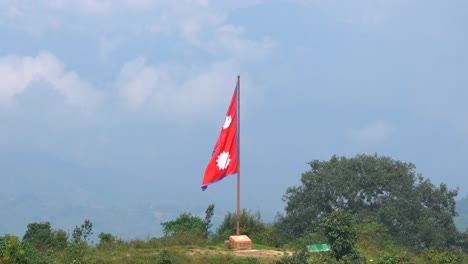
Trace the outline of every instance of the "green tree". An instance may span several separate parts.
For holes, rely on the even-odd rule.
[[[246,209],[242,209],[240,213],[240,228],[239,233],[242,235],[246,235],[250,237],[255,243],[260,244],[275,246],[277,246],[276,239],[275,230],[273,226],[262,221],[260,211],[252,212]],[[224,218],[217,230],[214,239],[216,241],[223,241],[229,238],[229,236],[236,234],[237,224],[237,213],[233,212],[229,212]]]
[[[14,235],[6,235],[2,237],[0,237],[0,257],[8,263],[14,263],[15,258],[19,255],[20,255],[21,244],[18,237]]]
[[[53,247],[54,235],[51,226],[49,222],[43,222],[39,223],[35,222],[36,223],[31,223],[27,225],[27,230],[24,235],[22,241],[28,243],[32,246],[38,249],[44,249]]]
[[[206,238],[209,236],[209,231],[212,226],[211,220],[214,213],[215,204],[210,204],[207,208],[205,212],[205,219],[203,223],[203,233]]]
[[[337,210],[328,215],[324,220],[323,223],[324,232],[331,247],[332,253],[337,260],[341,260],[346,256],[351,256],[354,260],[357,253],[354,248],[354,245],[356,237],[356,233],[353,227],[352,222],[352,217],[350,213],[345,211],[341,209],[337,209]]]
[[[115,242],[116,240],[115,235],[114,237],[111,233],[107,233],[101,232],[102,233],[98,234],[98,238],[100,239],[100,244],[110,244]]]
[[[53,233],[53,238],[54,236],[53,242],[54,248],[58,250],[63,250],[67,247],[68,239],[68,235],[65,230],[60,229],[59,230],[55,230]]]
[[[198,234],[206,238],[208,236],[209,230],[211,226],[211,219],[213,215],[214,211],[214,204],[210,204],[206,210],[205,220],[197,216],[194,216],[189,213],[183,213],[175,220],[161,223],[163,230],[164,236],[170,236],[186,232]]]
[[[280,217],[278,224],[283,236],[289,240],[297,238],[304,234],[313,232],[319,229],[321,225],[321,218],[328,215],[339,208],[349,210],[355,217],[357,222],[365,222],[372,221],[381,222],[388,227],[391,235],[396,240],[417,249],[433,246],[440,247],[446,247],[455,243],[457,232],[452,218],[456,215],[454,206],[457,190],[448,190],[446,185],[435,186],[416,172],[413,164],[394,160],[388,157],[382,157],[375,155],[358,155],[352,158],[338,157],[334,156],[328,161],[315,160],[309,163],[311,169],[301,175],[301,186],[289,187],[282,199],[287,203],[285,210],[286,214]]]
[[[72,242],[76,244],[83,243],[87,245],[89,241],[91,235],[93,234],[92,229],[92,224],[90,220],[86,219],[82,225],[80,227],[76,226],[75,227],[72,234]]]

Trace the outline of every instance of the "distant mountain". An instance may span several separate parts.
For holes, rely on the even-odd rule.
[[[62,229],[71,233],[76,225],[81,225],[86,218],[92,221],[94,236],[102,232],[108,232],[124,239],[142,239],[162,236],[161,222],[173,220],[182,212],[189,212],[195,214],[203,214],[207,205],[187,204],[185,199],[174,199],[165,182],[159,178],[151,181],[139,176],[136,170],[123,171],[108,169],[101,169],[54,157],[2,149],[0,153],[0,236],[7,234],[12,234],[23,237],[29,223],[49,221],[54,229]],[[213,229],[219,224],[226,212],[221,209],[217,208],[213,222]]]
[[[456,211],[457,211],[459,215],[454,219],[458,230],[463,232],[464,231],[468,229],[468,197],[465,197],[460,200],[456,201]]]
[[[135,178],[123,177],[115,172],[91,168],[68,161],[39,155],[5,151],[0,153],[0,236],[7,234],[12,234],[23,237],[29,223],[49,221],[54,229],[62,229],[71,233],[74,227],[83,223],[85,219],[90,219],[93,224],[93,228],[95,235],[101,232],[109,232],[119,237],[126,239],[153,237],[161,235],[160,221],[166,221],[176,216],[177,208],[171,201],[159,201],[145,197],[150,197],[143,185],[140,192],[129,192],[128,188],[135,188]]]

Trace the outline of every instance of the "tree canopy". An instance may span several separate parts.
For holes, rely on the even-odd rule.
[[[35,222],[36,223],[31,223],[27,225],[27,231],[23,237],[23,241],[27,242],[33,246],[42,249],[52,245],[54,240],[54,235],[51,227],[50,222],[43,222],[39,223]]]
[[[292,240],[306,233],[315,231],[322,226],[322,218],[340,208],[350,211],[358,222],[375,221],[381,222],[388,227],[390,232],[395,239],[414,248],[437,247],[446,247],[455,243],[457,233],[453,219],[456,215],[455,208],[455,198],[458,190],[449,190],[444,183],[436,186],[416,172],[414,164],[394,160],[390,158],[376,155],[358,155],[352,158],[334,156],[328,161],[315,160],[309,163],[311,169],[301,175],[301,186],[289,187],[282,199],[287,203],[285,210],[286,215],[281,217],[279,221],[285,236]]]
[[[214,211],[215,205],[211,203],[207,208],[205,212],[205,219],[202,219],[189,213],[183,213],[175,220],[166,222],[162,222],[161,224],[163,228],[163,232],[165,236],[171,236],[179,233],[188,232],[200,234],[206,238],[209,234],[209,230],[212,226],[211,221]]]

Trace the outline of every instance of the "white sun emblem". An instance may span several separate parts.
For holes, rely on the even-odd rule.
[[[218,156],[217,163],[217,167],[221,170],[223,170],[227,168],[231,160],[229,157],[229,152],[224,152],[224,151]]]
[[[232,121],[232,120],[231,116],[226,116],[225,123],[224,121],[223,129],[225,129],[229,127]]]

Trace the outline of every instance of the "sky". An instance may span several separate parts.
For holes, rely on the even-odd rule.
[[[416,164],[416,171],[436,184],[445,183],[452,189],[459,188],[458,200],[468,195],[468,2],[461,0],[446,1],[424,0],[272,0],[211,1],[207,0],[154,1],[148,0],[0,0],[0,219],[0,234],[13,233],[22,236],[28,223],[50,221],[53,228],[69,230],[87,219],[92,220],[95,233],[110,232],[124,238],[142,238],[162,235],[160,222],[172,220],[185,211],[202,217],[209,204],[215,204],[214,222],[219,223],[225,214],[236,210],[236,178],[229,177],[201,191],[201,182],[239,74],[241,86],[241,207],[261,213],[263,220],[270,221],[285,208],[282,198],[288,187],[299,185],[301,174],[309,169],[308,161],[327,160],[333,155],[351,157],[360,154],[379,155]]]

